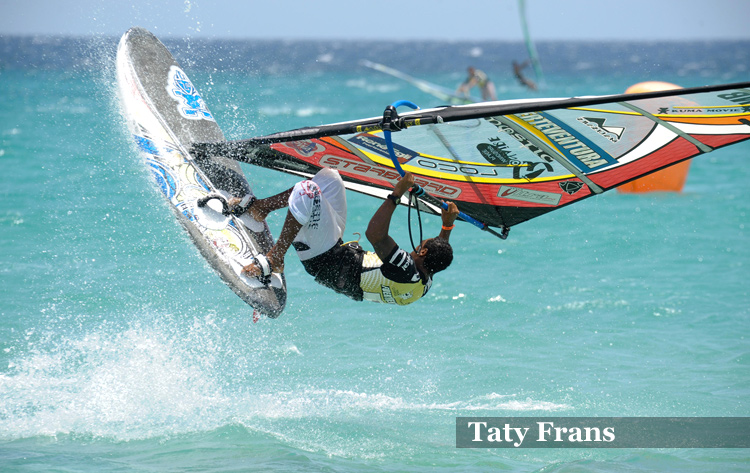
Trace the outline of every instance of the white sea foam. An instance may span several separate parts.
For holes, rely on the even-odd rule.
[[[135,326],[119,331],[96,330],[77,338],[68,338],[52,343],[39,343],[10,363],[5,374],[0,374],[0,415],[4,420],[0,425],[0,437],[15,438],[73,433],[128,439],[215,428],[222,424],[220,411],[230,402],[223,394],[218,380],[211,373],[210,341],[203,343],[201,350],[188,351],[183,341],[157,327]],[[185,336],[188,341],[193,335]]]

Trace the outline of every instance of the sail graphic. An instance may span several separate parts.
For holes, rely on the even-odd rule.
[[[749,82],[651,93],[577,98],[494,102],[419,110],[402,114],[394,125],[402,130],[392,134],[394,154],[403,169],[414,174],[417,182],[433,199],[421,199],[424,210],[439,213],[439,200],[454,201],[461,211],[489,226],[505,230],[513,226],[692,157],[750,138],[750,86]],[[384,199],[400,177],[388,152],[383,128],[395,128],[379,117],[369,119],[299,129],[241,141],[197,144],[192,151],[198,154],[216,154],[303,176],[311,176],[324,167],[337,169],[350,189]]]

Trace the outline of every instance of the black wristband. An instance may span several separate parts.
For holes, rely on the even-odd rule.
[[[391,200],[394,204],[396,206],[398,206],[400,201],[400,197],[398,197],[391,193],[387,197],[387,199]]]

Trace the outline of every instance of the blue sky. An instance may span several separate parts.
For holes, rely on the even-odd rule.
[[[518,40],[522,37],[517,0],[386,0],[374,1],[338,0],[234,0],[0,0],[0,35],[19,34],[67,34],[78,35],[101,34],[119,36],[132,26],[144,26],[160,36],[227,38],[354,39]],[[750,39],[750,0],[632,0],[618,1],[580,0],[526,0],[529,26],[534,40],[675,40]]]

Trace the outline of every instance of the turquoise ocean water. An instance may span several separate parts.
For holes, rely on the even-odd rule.
[[[419,472],[445,471],[592,472],[737,472],[750,470],[750,453],[740,449],[455,449],[456,416],[748,416],[750,412],[750,144],[742,143],[694,159],[684,192],[627,195],[611,192],[517,226],[505,242],[463,224],[453,234],[456,261],[435,283],[425,300],[405,308],[354,302],[315,285],[292,253],[287,257],[288,305],[280,319],[252,322],[252,312],[207,266],[154,187],[125,130],[115,95],[114,51],[117,39],[0,38],[0,288],[0,471]],[[546,76],[546,89],[535,94],[514,83],[509,61],[524,58],[521,43],[360,43],[208,42],[176,40],[167,43],[202,93],[228,138],[241,138],[304,126],[379,115],[392,102],[405,98],[425,107],[439,103],[411,86],[357,65],[365,57],[451,88],[461,82],[467,64],[479,65],[495,80],[501,99],[615,93],[646,79],[694,86],[750,80],[750,43],[567,43],[538,45]],[[244,169],[259,196],[281,191],[296,182],[294,177],[245,165]],[[378,202],[351,193],[347,233],[363,232]],[[392,225],[397,240],[408,246],[405,209],[400,209]],[[429,216],[423,219],[427,234],[439,230],[439,219]],[[275,235],[282,224],[283,214],[269,217]]]

